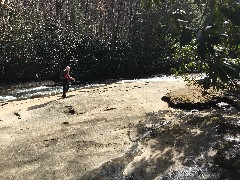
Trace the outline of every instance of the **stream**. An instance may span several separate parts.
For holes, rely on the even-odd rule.
[[[9,88],[3,88],[5,87],[0,88],[0,101],[10,101],[19,100],[37,97],[53,95],[60,94],[62,93],[62,86],[58,85],[57,85],[52,81],[46,81],[42,82],[39,82],[20,84],[18,86],[14,86]],[[90,84],[85,84],[75,85],[77,84],[70,85],[69,91],[79,90],[80,89],[87,88],[91,88],[95,87],[104,86],[110,82],[121,83],[142,82],[148,82],[169,81],[174,81],[183,80],[181,77],[177,76],[157,75],[157,76],[149,78],[140,79],[124,80],[115,80],[107,82],[98,82]]]

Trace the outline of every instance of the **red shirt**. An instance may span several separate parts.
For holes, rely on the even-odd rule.
[[[64,72],[64,79],[71,80],[73,79],[71,78],[68,71],[66,69]]]

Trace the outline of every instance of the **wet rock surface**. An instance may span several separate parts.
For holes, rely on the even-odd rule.
[[[185,166],[180,169],[179,170],[170,172],[166,175],[162,176],[162,179],[165,180],[194,180],[200,180],[205,179],[218,180],[221,176],[220,177],[219,173],[215,173],[212,169],[212,166],[207,164],[205,164],[201,166],[194,165],[196,166]]]

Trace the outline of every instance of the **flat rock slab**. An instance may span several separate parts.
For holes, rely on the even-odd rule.
[[[184,109],[204,109],[209,108],[216,105],[217,102],[221,99],[223,98],[222,93],[218,92],[212,92],[205,94],[204,93],[202,90],[202,89],[195,87],[197,88],[184,87],[166,94],[166,95],[162,97],[162,100],[168,102],[171,107],[179,108]]]

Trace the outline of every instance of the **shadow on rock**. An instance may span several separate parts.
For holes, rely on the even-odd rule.
[[[233,143],[229,143],[225,136],[231,134],[239,137],[239,124],[228,125],[234,121],[239,123],[238,114],[226,112],[212,111],[210,113],[206,111],[202,112],[182,111],[177,112],[165,111],[160,111],[156,113],[147,113],[145,120],[134,127],[136,131],[134,136],[130,134],[133,144],[132,148],[135,153],[131,153],[107,162],[97,169],[85,175],[82,179],[170,179],[237,179],[240,174],[239,170],[240,168],[239,143],[239,139]]]

